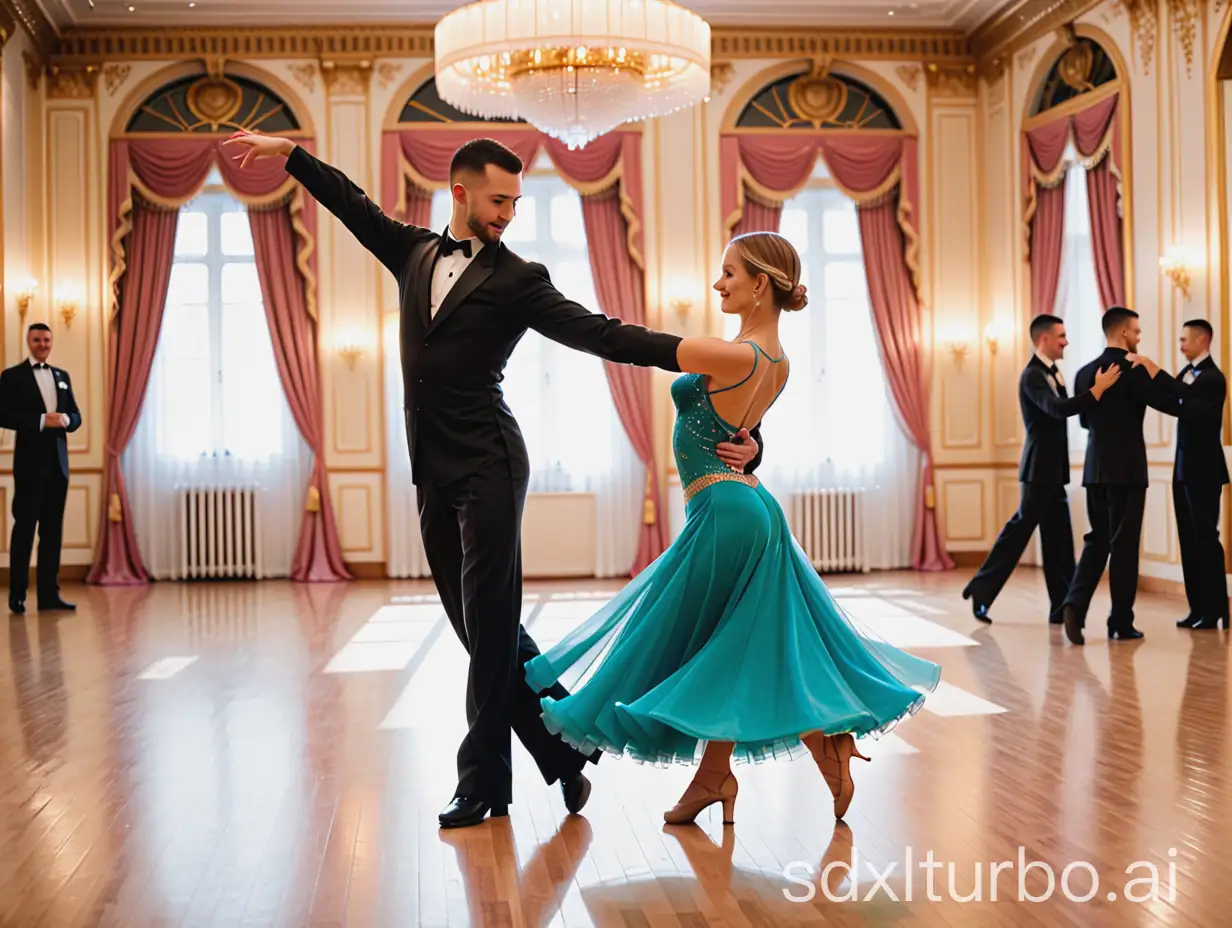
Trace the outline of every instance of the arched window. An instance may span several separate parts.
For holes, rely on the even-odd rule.
[[[818,80],[807,70],[800,73],[786,76],[766,86],[747,103],[736,122],[736,129],[763,128],[815,130],[823,129],[900,129],[901,125],[893,110],[882,97],[871,88],[849,76],[831,73]]]
[[[271,134],[298,131],[301,127],[291,107],[279,95],[263,84],[245,77],[223,73],[193,75],[173,80],[154,91],[136,107],[125,128],[126,133],[215,133],[246,129]]]
[[[441,99],[437,91],[434,78],[429,78],[414,91],[407,100],[398,118],[399,124],[445,124],[475,122],[501,123],[519,126],[525,125],[522,121],[503,118],[485,119],[464,113]]]
[[[1092,38],[1075,36],[1072,45],[1057,58],[1041,84],[1032,104],[1031,115],[1036,116],[1118,79],[1115,64],[1110,55]]]

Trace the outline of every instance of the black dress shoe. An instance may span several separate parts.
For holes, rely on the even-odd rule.
[[[1110,628],[1108,632],[1109,640],[1134,640],[1141,639],[1145,637],[1143,633],[1131,625],[1127,627],[1118,629]]]
[[[1195,615],[1191,613],[1184,618],[1176,622],[1176,628],[1193,628],[1197,622],[1202,621],[1201,617]]]
[[[570,777],[562,778],[560,782],[562,794],[566,808],[571,814],[578,814],[586,804],[589,798],[592,786],[587,777],[580,772]]]
[[[1185,626],[1193,630],[1215,630],[1222,624],[1226,630],[1228,627],[1228,621],[1227,617],[1202,617],[1195,620],[1192,624]]]
[[[1067,638],[1073,645],[1085,645],[1082,624],[1074,607],[1067,605],[1062,608],[1062,618]]]
[[[14,614],[25,614],[25,604],[24,600],[10,599],[9,604],[10,612]]]
[[[76,611],[76,605],[65,601],[57,596],[45,602],[42,600],[39,601],[39,612],[52,611]]]
[[[483,799],[463,796],[458,796],[439,814],[438,820],[441,827],[446,828],[468,827],[480,824],[490,812],[492,818],[505,817],[508,813],[507,803],[495,804]]]

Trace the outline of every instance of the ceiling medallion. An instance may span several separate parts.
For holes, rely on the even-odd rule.
[[[823,59],[815,62],[812,70],[796,79],[788,88],[788,102],[792,110],[802,118],[809,120],[815,128],[837,118],[843,111],[847,102],[848,87],[842,82],[829,75],[829,61]]]
[[[463,112],[483,119],[520,118],[576,149],[624,123],[659,116],[700,103],[710,92],[710,29],[704,19],[668,0],[477,0],[445,16],[435,28],[436,86],[441,99]]]

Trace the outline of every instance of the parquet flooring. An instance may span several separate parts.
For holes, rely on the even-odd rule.
[[[81,606],[77,615],[10,617],[0,656],[0,926],[322,925],[527,926],[1165,926],[1211,928],[1232,921],[1232,808],[1229,804],[1229,635],[1178,631],[1181,601],[1144,592],[1138,599],[1143,642],[1109,643],[1097,634],[1107,593],[1097,596],[1086,648],[1073,648],[1047,623],[1042,576],[1023,568],[995,605],[993,626],[977,624],[958,595],[969,571],[937,575],[902,573],[828,578],[849,609],[890,641],[943,664],[943,685],[924,710],[864,749],[874,760],[854,765],[858,792],[845,824],[835,824],[825,783],[809,760],[741,767],[735,826],[723,828],[717,806],[694,826],[666,827],[661,818],[692,776],[685,768],[657,769],[610,757],[588,770],[596,789],[582,816],[567,815],[558,789],[545,787],[525,754],[516,755],[516,799],[508,819],[441,833],[434,818],[454,789],[454,753],[464,725],[465,657],[426,583],[162,584],[146,589],[65,589]],[[550,643],[618,587],[595,582],[528,585],[526,620],[540,643]]]

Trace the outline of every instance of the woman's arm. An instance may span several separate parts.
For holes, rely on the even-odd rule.
[[[751,344],[743,343],[737,344],[721,339],[709,337],[687,337],[682,339],[677,349],[677,360],[682,372],[711,375],[722,381],[737,381],[747,375],[756,359],[756,350]]]

